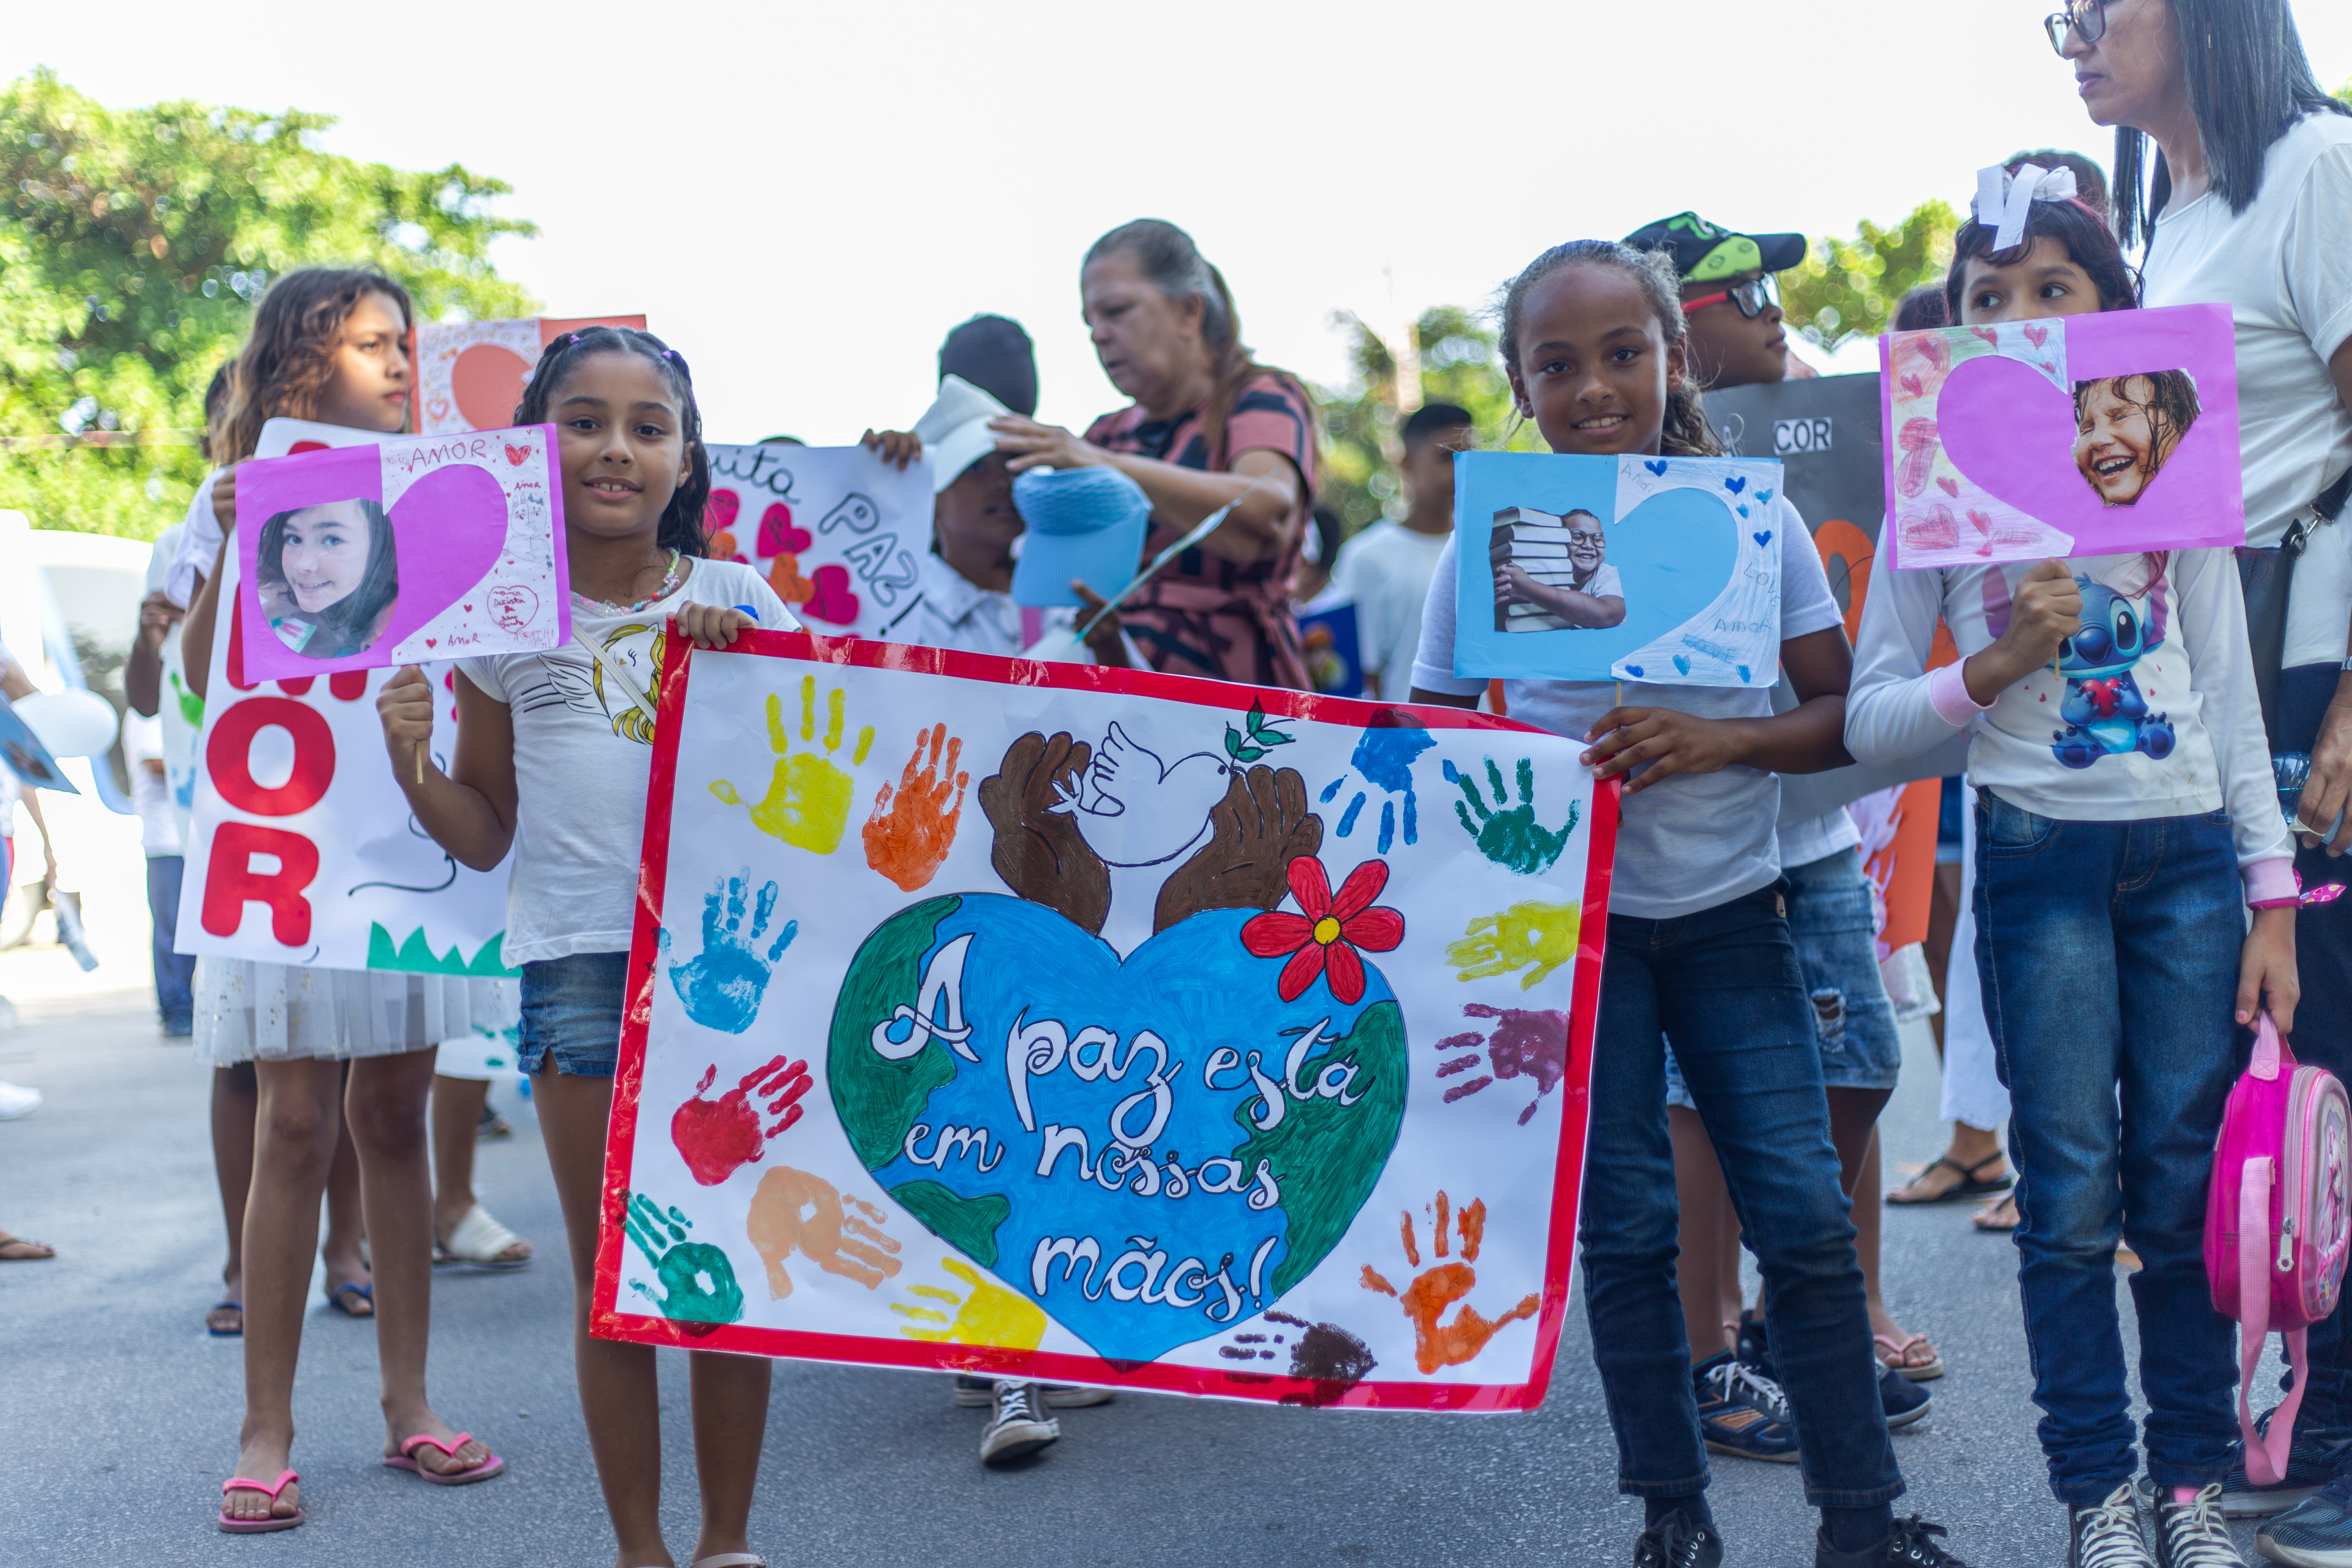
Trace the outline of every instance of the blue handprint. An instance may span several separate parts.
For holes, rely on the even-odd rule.
[[[1580,805],[1572,802],[1562,827],[1554,833],[1536,822],[1531,759],[1521,758],[1516,765],[1516,781],[1519,805],[1510,807],[1502,772],[1491,757],[1484,761],[1492,787],[1495,805],[1490,809],[1472,780],[1459,771],[1450,758],[1443,763],[1445,779],[1458,786],[1465,799],[1454,806],[1463,827],[1473,835],[1482,854],[1492,862],[1522,874],[1540,874],[1557,862],[1580,818]]]
[[[1415,759],[1436,743],[1427,730],[1402,713],[1391,709],[1382,710],[1362,733],[1351,757],[1351,765],[1364,779],[1391,797],[1382,801],[1377,850],[1385,856],[1393,847],[1397,830],[1397,795],[1403,795],[1403,840],[1409,846],[1418,841],[1417,801],[1413,792],[1411,767]],[[1350,836],[1367,802],[1367,792],[1359,788],[1344,810],[1336,830],[1340,837]],[[1344,773],[1323,789],[1318,799],[1328,805],[1349,781]]]
[[[633,1194],[625,1215],[624,1232],[655,1267],[659,1288],[631,1279],[631,1288],[652,1301],[666,1317],[691,1324],[715,1326],[740,1321],[743,1308],[743,1294],[726,1253],[715,1245],[686,1239],[693,1222],[674,1206],[667,1211],[645,1194]]]
[[[690,1018],[706,1026],[739,1035],[752,1024],[777,960],[797,935],[797,921],[787,921],[762,959],[757,951],[759,939],[765,934],[780,892],[777,882],[770,880],[760,889],[748,938],[741,933],[751,874],[748,866],[741,874],[715,884],[704,900],[701,953],[688,963],[670,965],[669,976]],[[672,933],[665,927],[658,937],[662,951],[668,951]],[[726,908],[721,926],[722,896]]]

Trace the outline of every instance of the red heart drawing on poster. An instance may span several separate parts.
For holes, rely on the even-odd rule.
[[[428,648],[436,647],[438,639],[435,637],[428,637],[425,639]]]
[[[540,599],[533,590],[523,584],[500,584],[491,589],[488,596],[493,618],[501,628],[511,634],[519,635],[535,619]]]
[[[757,552],[762,559],[806,552],[813,544],[813,537],[808,531],[793,527],[791,508],[782,501],[768,506],[762,513],[757,538]]]
[[[1960,491],[1957,481],[1947,476],[1938,476],[1936,482],[1948,495],[1957,499]]]
[[[803,606],[803,612],[810,617],[835,625],[847,626],[855,621],[859,612],[859,600],[850,587],[850,577],[846,568],[837,563],[820,566],[814,574],[814,594]]]
[[[2038,350],[2047,342],[2049,335],[2049,329],[2045,326],[2028,323],[2022,327],[2023,335]]]
[[[436,398],[428,401],[425,405],[428,419],[437,426],[446,416],[451,406],[446,399]]]
[[[740,508],[740,497],[731,489],[713,489],[706,504],[705,527],[711,532],[731,531]]]
[[[327,444],[313,440],[304,440],[293,443],[289,449],[288,456],[329,449]]]
[[[532,367],[521,356],[500,345],[479,342],[460,352],[451,367],[451,390],[458,413],[471,429],[493,429],[511,424]]]
[[[529,460],[532,454],[531,448],[527,446],[519,447],[511,444],[504,444],[505,454],[511,466],[520,466]]]

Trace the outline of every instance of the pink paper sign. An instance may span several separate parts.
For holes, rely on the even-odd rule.
[[[1889,334],[1881,339],[1886,531],[1883,545],[1901,570],[2243,543],[2244,532],[2234,340],[2230,311],[2220,305],[2193,305]]]
[[[556,647],[570,635],[568,571],[551,425],[442,437],[401,437],[252,461],[237,469],[238,612],[247,679],[280,679]]]

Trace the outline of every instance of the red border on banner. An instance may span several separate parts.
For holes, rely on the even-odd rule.
[[[1343,1407],[1491,1412],[1537,1409],[1548,1388],[1567,1306],[1589,1118],[1591,1073],[1619,808],[1618,780],[1596,783],[1572,986],[1569,1059],[1536,1352],[1525,1384],[1477,1384],[1363,1381],[1335,1394],[1309,1379],[1157,1363],[1125,1372],[1095,1356],[686,1321],[616,1311],[625,1213],[652,1005],[676,780],[677,735],[694,652],[673,626],[660,691],[619,1059],[607,1143],[591,1321],[597,1337],[674,1347],[933,1371],[1001,1374],[1123,1388]],[[1383,710],[1403,710],[1426,728],[1550,733],[1506,717],[1449,708],[1382,703],[1142,671],[1005,658],[856,638],[753,630],[740,635],[726,652],[860,668],[911,671],[1034,688],[1147,696],[1228,710],[1255,701],[1271,716],[1363,728]]]

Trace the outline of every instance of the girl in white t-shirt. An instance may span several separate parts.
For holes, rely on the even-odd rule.
[[[544,351],[513,421],[558,426],[574,639],[562,649],[462,660],[455,765],[445,774],[429,758],[435,689],[419,669],[403,669],[378,700],[389,752],[419,824],[451,855],[476,869],[495,868],[514,849],[504,955],[521,969],[520,1066],[530,1076],[569,1237],[575,1287],[572,1336],[583,1408],[622,1563],[667,1561],[660,1532],[660,1405],[654,1348],[593,1338],[589,1330],[603,1180],[655,724],[652,697],[677,636],[706,648],[725,647],[742,628],[794,629],[799,624],[751,567],[706,559],[701,520],[710,480],[689,372],[681,356],[647,333],[599,326],[561,336]],[[698,1351],[689,1354],[703,1520],[693,1560],[706,1568],[750,1568],[746,1532],[769,1401],[770,1366],[764,1359]],[[691,1284],[672,1284],[666,1311],[692,1319]]]
[[[2011,1095],[2010,1153],[2017,1168],[2019,1281],[2052,1489],[2069,1510],[2072,1561],[2146,1566],[2134,1490],[2134,1435],[2112,1264],[2119,1238],[2142,1260],[2133,1279],[2147,1455],[2166,1563],[2239,1562],[2223,1521],[2222,1483],[2232,1464],[2232,1325],[2212,1308],[2203,1256],[2206,1187],[2225,1100],[2244,1058],[2239,1041],[2265,999],[2282,1031],[2292,1027],[2297,997],[2292,850],[2270,774],[2236,567],[2226,548],[1877,574],[1864,609],[1845,741],[1865,765],[1901,762],[1969,731],[1968,778],[1976,792],[1975,955],[2000,1079]],[[1975,220],[1959,229],[1948,291],[1956,324],[1975,328],[2136,307],[2131,277],[2114,237],[2062,174],[2009,247]],[[1930,673],[1925,663],[1940,618],[1963,658]],[[1941,377],[1949,361],[1904,350],[1895,374]]]
[[[1823,1513],[1816,1561],[1825,1568],[1954,1567],[1937,1528],[1892,1518],[1891,1500],[1904,1489],[1886,1432],[1861,1270],[1830,1127],[1811,1005],[1787,925],[1775,838],[1779,773],[1819,771],[1846,761],[1841,733],[1850,654],[1819,555],[1785,496],[1772,504],[1782,549],[1780,658],[1801,705],[1775,716],[1768,690],[1639,685],[1616,700],[1611,682],[1506,680],[1510,715],[1592,743],[1584,759],[1600,777],[1625,779],[1601,987],[1580,1237],[1591,1340],[1619,1449],[1619,1489],[1645,1500],[1640,1562],[1719,1563],[1723,1548],[1706,1500],[1706,1452],[1765,1432],[1786,1457],[1790,1410],[1725,1352],[1698,1357],[1687,1342],[1675,1277],[1677,1217],[1662,1037],[1669,1035],[1766,1279],[1770,1342],[1788,1392],[1808,1500]],[[1664,256],[1587,239],[1547,250],[1509,285],[1499,344],[1517,405],[1556,452],[1614,456],[1721,456],[1689,375],[1679,279]],[[1450,544],[1436,568],[1426,605],[1412,700],[1471,708],[1485,682],[1454,675],[1457,562]]]

